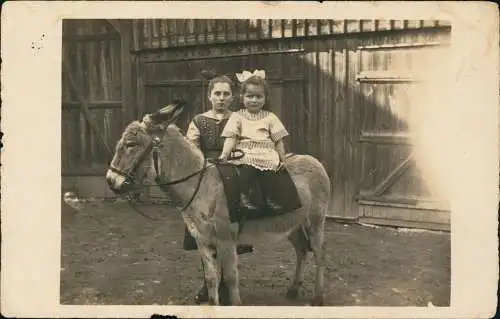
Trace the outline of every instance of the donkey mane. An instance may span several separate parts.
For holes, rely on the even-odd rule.
[[[168,158],[168,171],[163,172],[171,179],[175,177],[178,178],[183,178],[179,175],[183,172],[193,172],[201,168],[204,160],[204,156],[200,149],[186,138],[175,124],[171,124],[164,130],[163,139],[163,143],[166,147],[161,148],[161,152],[164,154],[163,158]]]
[[[203,157],[203,154],[199,148],[182,134],[180,130],[176,125],[172,124],[166,128],[165,133],[166,138],[170,139],[174,139],[175,141],[179,143],[183,150],[186,150],[187,152],[194,153],[199,157]]]
[[[127,126],[123,133],[123,137],[127,137],[131,135],[136,135],[141,132],[145,132],[144,127],[139,121],[133,121]]]

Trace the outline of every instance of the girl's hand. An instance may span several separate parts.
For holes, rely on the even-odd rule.
[[[284,161],[280,161],[278,167],[278,171],[279,171],[286,168],[286,165]]]

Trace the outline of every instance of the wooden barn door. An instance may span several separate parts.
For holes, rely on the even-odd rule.
[[[408,120],[412,111],[407,93],[412,86],[417,84],[412,76],[412,68],[416,67],[418,58],[430,58],[435,50],[440,48],[439,37],[417,36],[375,40],[368,44],[358,46],[357,80],[361,99],[359,105],[361,128],[358,144],[360,159],[361,183],[358,196],[360,220],[365,222],[403,226],[412,226],[439,229],[450,229],[450,215],[445,204],[440,201],[429,189],[415,161]]]
[[[131,43],[131,24],[126,21],[94,19],[90,20],[63,20],[62,91],[62,146],[62,176],[103,176],[113,153],[113,148],[125,125],[134,119],[131,67],[132,60],[130,55]]]

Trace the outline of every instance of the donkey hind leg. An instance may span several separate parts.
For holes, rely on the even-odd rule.
[[[309,237],[315,260],[316,267],[315,284],[315,296],[312,302],[312,306],[324,306],[324,240],[324,219],[320,223],[313,223],[310,228],[306,229],[308,230]]]
[[[304,235],[303,230],[302,226],[290,233],[288,240],[292,243],[296,254],[296,267],[293,279],[287,291],[286,298],[291,299],[297,299],[298,295],[303,282],[304,270],[305,263],[310,245],[307,239]]]
[[[219,263],[217,262],[215,249],[211,247],[199,247],[199,251],[200,251],[203,264],[204,275],[208,293],[208,301],[210,305],[219,305],[219,301],[218,290],[220,278],[221,271]]]

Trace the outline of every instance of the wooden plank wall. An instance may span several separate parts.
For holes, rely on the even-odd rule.
[[[367,127],[367,121],[382,121],[373,114],[373,96],[382,102],[379,107],[386,107],[393,91],[384,89],[372,96],[363,94],[357,75],[361,70],[361,55],[359,47],[373,45],[392,45],[398,43],[413,43],[421,41],[433,41],[442,34],[449,34],[449,29],[445,27],[428,27],[447,23],[380,21],[341,21],[336,28],[353,34],[346,36],[337,36],[278,39],[271,41],[257,41],[229,42],[223,45],[194,45],[189,48],[176,47],[153,51],[145,49],[141,56],[147,111],[153,111],[177,97],[186,98],[197,106],[180,125],[184,128],[193,115],[207,109],[206,85],[199,74],[203,68],[214,68],[220,72],[234,73],[244,69],[263,68],[268,71],[271,87],[271,108],[279,114],[291,133],[287,141],[287,149],[294,152],[311,154],[319,159],[325,166],[331,178],[333,191],[331,215],[348,219],[359,218],[358,196],[362,184],[366,185],[370,178],[380,179],[398,159],[387,153],[385,157],[379,159],[376,152],[367,153],[360,143],[363,128]],[[390,64],[386,53],[380,63]],[[369,30],[383,30],[380,32],[366,32]]]
[[[406,21],[340,20],[336,21],[298,20],[257,21],[245,20],[134,20],[132,30],[132,70],[131,117],[158,109],[176,97],[183,97],[196,106],[184,119],[180,126],[184,129],[193,115],[208,108],[206,86],[200,73],[203,68],[214,68],[222,72],[233,73],[246,68],[263,68],[268,71],[271,88],[270,104],[272,110],[279,114],[291,133],[286,146],[292,152],[313,154],[324,164],[332,180],[332,198],[331,215],[344,218],[356,218],[360,215],[357,199],[361,188],[385,174],[395,162],[389,157],[380,158],[359,144],[363,129],[370,125],[367,121],[379,121],[371,115],[374,96],[365,95],[356,77],[361,70],[361,46],[430,41],[450,32],[449,23],[440,21]],[[65,30],[64,56],[71,61],[73,72],[79,79],[79,84],[90,98],[91,109],[107,140],[114,145],[127,121],[123,116],[120,62],[120,37],[108,23],[96,20]],[[80,114],[75,96],[63,82],[63,166],[63,171],[77,172],[74,167],[97,167],[106,161],[98,153],[99,146]],[[393,91],[385,89],[375,94],[385,108]],[[420,188],[411,186],[406,189],[414,193]]]
[[[63,20],[63,59],[68,67],[62,81],[62,174],[66,176],[71,175],[102,175],[110,159],[110,155],[106,150],[96,133],[90,126],[80,109],[80,97],[88,100],[88,107],[92,116],[97,123],[99,133],[104,139],[107,145],[112,148],[121,134],[125,123],[135,116],[134,92],[126,88],[134,81],[130,73],[131,57],[126,54],[130,52],[128,37],[123,42],[120,32],[130,35],[132,30],[127,30],[127,23],[121,23],[117,21],[99,20]],[[67,75],[71,76],[78,89],[73,88]]]
[[[153,19],[155,20],[136,20],[138,42],[141,49],[173,48],[187,46],[219,43],[244,42],[288,38],[324,36],[363,32],[422,29],[450,25],[449,21],[429,20],[336,20],[314,19]]]

